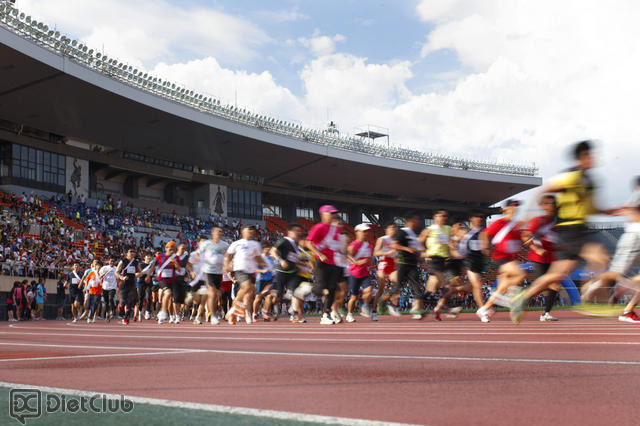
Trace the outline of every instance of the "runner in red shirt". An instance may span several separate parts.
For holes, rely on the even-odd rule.
[[[371,304],[373,286],[370,276],[370,272],[373,250],[373,246],[368,242],[370,227],[368,224],[360,224],[355,227],[356,235],[356,240],[350,243],[347,250],[348,258],[351,263],[348,269],[349,275],[349,285],[350,297],[348,303],[348,312],[346,322],[356,322],[353,313],[359,294],[361,287],[363,291],[361,310],[361,316],[370,316],[372,321],[377,321],[377,315]]]
[[[175,282],[176,270],[181,268],[176,256],[177,246],[175,241],[168,241],[165,246],[165,253],[159,253],[156,258],[152,267],[148,274],[152,276],[155,272],[159,288],[158,295],[160,299],[161,306],[157,316],[159,324],[163,324],[165,320],[169,319],[169,305],[172,300],[172,293]]]
[[[527,257],[534,266],[535,274],[537,278],[547,273],[551,264],[555,259],[554,251],[557,238],[554,228],[556,223],[556,203],[555,196],[548,194],[541,197],[539,207],[547,213],[543,216],[534,217],[529,223],[527,228],[522,232],[523,246],[530,248]],[[546,297],[546,301],[544,313],[540,317],[540,321],[557,321],[558,319],[552,316],[550,312],[557,298],[560,285],[559,283],[553,283],[547,292]]]
[[[505,303],[504,295],[510,287],[519,285],[524,279],[526,275],[518,261],[518,254],[522,245],[521,223],[515,220],[515,216],[517,208],[521,203],[516,200],[507,200],[503,211],[504,217],[495,221],[483,231],[491,242],[493,246],[492,260],[494,265],[498,271],[498,284],[496,289],[487,301],[476,313],[482,322],[490,322],[490,310],[498,299]]]
[[[342,276],[344,270],[335,264],[334,255],[340,248],[341,243],[340,238],[340,228],[332,223],[336,220],[338,210],[333,205],[324,205],[319,210],[321,222],[312,227],[306,239],[303,243],[305,247],[312,251],[317,260],[316,265],[316,281],[313,287],[313,292],[320,301],[326,289],[327,294],[324,306],[324,313],[320,324],[334,324],[334,320],[330,317],[332,305],[334,301],[337,284]]]

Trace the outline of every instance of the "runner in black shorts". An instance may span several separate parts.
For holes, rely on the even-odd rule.
[[[128,325],[129,323],[129,319],[133,313],[137,295],[136,286],[136,280],[141,274],[141,270],[140,263],[136,257],[136,251],[132,248],[128,248],[124,259],[120,260],[116,269],[116,275],[120,282],[120,303],[124,310],[124,317],[121,324]]]
[[[182,321],[182,308],[185,301],[186,291],[186,279],[188,272],[188,266],[189,254],[186,250],[186,245],[182,243],[178,247],[176,257],[178,261],[179,268],[176,269],[175,281],[173,295],[173,309],[174,313],[173,322],[177,324]]]
[[[557,219],[556,230],[559,242],[557,246],[556,259],[551,265],[548,272],[539,278],[524,292],[518,297],[512,301],[511,316],[513,321],[518,323],[522,317],[523,309],[529,299],[554,284],[561,283],[566,276],[578,265],[588,244],[592,243],[592,234],[585,225],[586,216],[590,214],[608,214],[612,211],[604,211],[594,207],[594,198],[595,186],[589,174],[589,170],[594,167],[594,159],[592,153],[592,143],[588,141],[581,141],[574,146],[573,151],[575,162],[575,167],[550,180],[549,184],[543,189],[543,193],[555,193],[557,202]]]
[[[69,275],[69,292],[73,322],[77,322],[79,318],[84,301],[84,295],[82,291],[79,286],[82,280],[82,276],[80,266],[78,263],[74,263],[71,271]]]
[[[158,314],[158,323],[162,325],[169,316],[169,306],[172,301],[172,295],[175,279],[175,272],[180,266],[175,255],[177,248],[175,241],[168,241],[165,246],[165,252],[158,254],[150,271],[150,274],[156,274],[156,278],[158,282],[158,294],[160,306]]]
[[[418,320],[423,318],[424,313],[423,309],[424,288],[420,278],[420,273],[418,265],[420,260],[424,245],[421,244],[416,233],[419,229],[422,221],[420,217],[415,213],[407,213],[405,220],[405,227],[399,229],[394,239],[393,248],[398,252],[397,265],[397,281],[393,283],[390,290],[391,296],[390,303],[388,307],[392,315],[398,315],[398,304],[401,287],[408,283],[414,299],[414,305],[411,312],[413,318]]]
[[[150,253],[145,253],[143,262],[140,262],[141,273],[138,277],[137,281],[138,301],[138,320],[142,321],[142,311],[146,300],[146,310],[144,316],[145,319],[151,319],[152,303],[152,296],[153,286],[149,272],[152,266],[152,257]]]
[[[211,239],[202,241],[199,244],[200,257],[203,264],[202,270],[204,274],[208,289],[207,300],[208,313],[207,321],[214,325],[220,324],[220,320],[217,314],[218,307],[221,290],[224,256],[229,246],[228,243],[222,240],[223,232],[221,228],[217,227],[213,227],[211,231]]]

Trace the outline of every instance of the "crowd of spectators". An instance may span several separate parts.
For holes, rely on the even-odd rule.
[[[0,259],[3,275],[35,278],[31,285],[25,280],[21,282],[24,287],[25,306],[35,303],[27,296],[36,294],[32,287],[43,279],[60,279],[75,261],[85,267],[95,258],[121,257],[127,247],[133,247],[141,253],[148,252],[153,253],[167,241],[173,239],[186,243],[190,249],[194,250],[201,235],[209,235],[213,226],[221,227],[229,241],[238,240],[242,224],[241,220],[221,217],[200,218],[139,208],[108,196],[89,205],[84,196],[74,197],[71,193],[57,195],[48,200],[42,200],[33,193],[20,195],[0,193],[0,203],[3,209],[0,216]],[[468,309],[475,309],[475,304],[470,294],[459,293],[452,296],[450,304]],[[259,239],[272,244],[283,236],[258,226]],[[406,288],[402,293],[399,302],[402,309],[409,310],[413,301]],[[543,293],[531,301],[531,306],[544,306],[544,297]],[[483,289],[484,298],[488,297],[491,283],[487,282]],[[310,312],[318,309],[313,300],[306,304]],[[423,270],[423,276],[425,280],[427,271]],[[372,278],[376,277],[373,269]]]

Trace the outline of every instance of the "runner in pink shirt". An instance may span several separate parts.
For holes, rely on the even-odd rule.
[[[349,269],[349,284],[350,298],[348,302],[348,313],[346,319],[347,322],[356,322],[353,313],[359,294],[361,288],[363,289],[363,293],[361,311],[361,316],[370,316],[372,321],[377,321],[377,315],[371,304],[373,286],[370,277],[370,272],[373,250],[372,244],[367,241],[371,227],[367,224],[360,224],[355,227],[356,235],[356,240],[350,243],[347,250],[350,263]]]

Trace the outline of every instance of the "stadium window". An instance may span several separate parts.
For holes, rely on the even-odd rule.
[[[51,189],[51,185],[59,187],[64,187],[65,183],[66,157],[65,156],[15,144],[11,148],[7,147],[3,153],[3,164],[7,166],[3,170],[7,176],[10,169],[12,178],[27,180],[35,184],[43,185],[44,188]],[[59,190],[62,188],[54,188]],[[9,151],[11,155],[9,158]]]
[[[263,208],[263,216],[267,216],[282,217],[282,213],[281,208],[280,206],[270,205],[264,205]]]
[[[298,217],[313,220],[313,209],[309,208],[296,208],[296,217]]]

